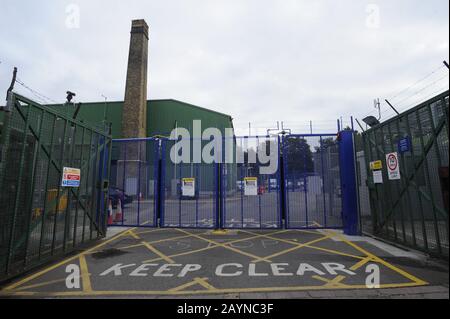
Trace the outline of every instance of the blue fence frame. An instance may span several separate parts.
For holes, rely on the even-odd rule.
[[[331,175],[336,168],[340,168],[339,162],[334,163],[330,156],[325,162],[324,157],[325,152],[331,152],[328,147],[340,147],[337,138],[337,134],[292,134],[284,137],[282,142],[284,173],[283,179],[285,184],[284,198],[285,204],[285,227],[289,229],[344,229],[342,214],[342,201],[335,198],[336,176]],[[296,152],[298,153],[301,147],[308,148],[311,152],[311,163],[309,160],[306,149],[301,151],[303,166],[295,168],[289,166],[290,158]],[[293,150],[289,149],[289,140],[296,141],[300,141],[299,145],[292,146]],[[324,147],[324,140],[333,138],[333,144]],[[314,154],[311,142],[319,143]],[[333,209],[338,211],[338,216],[334,215],[330,215]],[[339,180],[338,186],[340,187],[340,171],[337,176]],[[339,156],[339,152],[335,152],[331,155]],[[315,162],[314,157],[318,158],[318,163]],[[312,190],[315,189],[315,199]],[[295,192],[297,187],[300,192]],[[297,193],[300,196],[293,196]],[[322,212],[321,216],[317,213]],[[330,221],[332,216],[334,220]]]
[[[267,136],[244,136],[242,137],[234,137],[235,142],[239,139],[248,141],[252,140],[256,142],[255,147],[266,146],[267,141],[276,140],[277,149],[276,160],[277,169],[275,173],[270,175],[263,175],[255,171],[261,166],[257,165],[251,166],[247,164],[223,164],[221,171],[221,228],[230,229],[277,229],[282,228],[282,218],[281,214],[282,206],[281,188],[280,150],[280,140],[278,136],[276,138]],[[256,177],[258,180],[258,192],[257,196],[244,196],[244,177]],[[236,179],[230,178],[228,172],[224,173],[230,169],[236,169],[235,175]],[[271,187],[272,180],[276,180],[276,187]],[[254,170],[251,174],[244,172],[246,170]],[[232,185],[225,185],[227,184],[231,181]],[[253,205],[250,204],[253,200]]]
[[[160,185],[161,183],[160,210],[161,213],[159,226],[166,228],[185,228],[214,229],[219,227],[220,220],[218,216],[220,207],[219,186],[219,164],[215,163],[209,164],[199,163],[185,164],[187,163],[174,164],[169,162],[168,155],[169,151],[167,145],[176,141],[162,138],[161,141],[161,168]],[[195,196],[190,198],[182,196],[181,182],[182,178],[191,178],[195,178]],[[168,170],[168,163],[170,163],[170,167],[174,172],[172,176]],[[169,186],[167,180],[171,180]],[[177,183],[175,186],[173,180]],[[172,191],[168,193],[169,188]]]
[[[122,195],[117,191],[115,196],[110,194],[110,199],[116,200],[120,198],[122,203],[121,207],[122,215],[118,221],[114,218],[117,214],[119,207],[113,207],[112,218],[114,222],[108,226],[145,227],[158,227],[158,217],[159,179],[159,140],[154,138],[138,138],[134,139],[117,139],[113,140],[113,149],[118,148],[120,153],[115,159],[113,150],[112,161],[116,161],[116,165],[112,165],[112,169],[116,169],[115,181],[112,177],[110,189],[117,188],[122,191],[126,195]],[[136,179],[136,194],[132,196],[131,202],[126,202],[129,197],[127,181],[130,179]],[[150,179],[150,172],[153,172],[153,179]],[[153,191],[151,191],[150,185],[153,184]],[[123,162],[122,167],[118,164]],[[141,177],[145,175],[145,180]]]
[[[223,163],[173,164],[168,157],[169,151],[168,144],[177,142],[166,138],[124,139],[112,141],[117,145],[124,145],[132,143],[142,143],[153,144],[153,152],[149,154],[147,145],[144,159],[130,158],[126,148],[121,159],[123,163],[121,174],[122,189],[126,190],[126,174],[132,165],[139,174],[133,173],[131,178],[137,178],[138,195],[135,222],[127,220],[127,210],[123,210],[122,219],[110,226],[184,228],[225,229],[276,229],[283,228],[283,216],[286,229],[344,229],[347,234],[355,234],[357,222],[357,196],[355,192],[356,183],[354,166],[353,131],[345,131],[338,134],[294,134],[285,136],[282,140],[277,136],[277,169],[274,174],[265,176],[255,172],[248,173],[249,166]],[[148,196],[149,186],[145,184],[149,182],[150,166],[153,166],[153,218],[148,221],[141,221],[142,202],[140,198],[142,184]],[[244,196],[243,177],[258,177],[258,196]],[[195,177],[195,196],[188,198],[182,197],[181,180],[186,177]],[[254,139],[259,147],[260,138],[266,141],[274,137],[260,136],[233,138],[235,139]],[[299,161],[303,167],[292,168],[292,156],[303,156]],[[146,177],[143,185],[141,173],[143,163],[146,163]],[[299,150],[289,146],[290,140],[301,143]],[[245,208],[245,202],[254,201],[249,206]],[[142,154],[140,145],[136,154]],[[282,166],[279,159],[283,159]]]

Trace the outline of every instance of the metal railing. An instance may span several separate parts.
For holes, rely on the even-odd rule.
[[[364,149],[364,155],[366,160],[367,184],[369,188],[371,212],[370,217],[365,214],[360,216],[362,230],[391,241],[415,248],[436,256],[448,259],[449,249],[448,228],[448,124],[449,92],[447,91],[363,133]],[[401,180],[389,180],[386,164],[386,154],[398,152]],[[373,173],[370,169],[370,162],[381,160],[383,165],[383,183],[374,183]]]
[[[108,191],[109,159],[111,140],[109,129],[102,130],[91,127],[56,110],[43,106],[20,95],[10,92],[8,106],[4,113],[4,120],[0,140],[1,149],[0,168],[0,280],[11,277],[73,250],[77,247],[105,236],[106,232],[106,200]],[[62,187],[63,167],[80,168],[80,187]]]

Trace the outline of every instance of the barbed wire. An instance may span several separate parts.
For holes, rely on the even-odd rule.
[[[435,96],[448,90],[448,86],[445,86],[441,87],[437,90],[427,95],[420,98],[414,102],[408,105],[401,109],[398,109],[399,113],[402,113],[413,107],[422,103]],[[386,116],[386,120],[391,118],[397,115],[398,114],[393,111],[387,115]]]
[[[429,83],[427,83],[418,90],[414,91],[414,93],[407,96],[403,98],[399,101],[395,101],[393,100],[417,85],[422,82],[429,78],[440,70],[446,67],[443,65],[437,68],[413,84],[402,90],[390,98],[387,99],[395,104],[397,109],[400,110],[405,111],[409,108],[419,103],[417,102],[412,103],[405,107],[400,106],[400,107],[396,106],[398,105],[421,93],[449,76],[448,72],[443,76]],[[386,119],[386,112],[391,116],[396,114],[387,104],[383,102],[384,103],[380,103],[380,111],[382,119]],[[378,115],[378,111],[379,110],[375,109],[363,116],[359,117],[361,119],[371,115]]]
[[[406,92],[418,84],[427,79],[437,72],[445,67],[444,65],[440,65],[440,66],[428,74],[426,76],[415,82],[411,85],[404,89],[403,89],[397,93],[393,96],[388,97],[388,100],[394,100],[402,94]]]
[[[33,89],[27,85],[21,80],[18,78],[17,77],[15,82],[22,86],[23,87],[28,90],[34,95],[38,98],[45,103],[51,102],[56,104],[60,104],[57,101],[51,98],[50,98],[43,94]]]
[[[420,93],[424,91],[428,88],[439,82],[448,77],[449,77],[449,74],[446,74],[446,75],[431,83],[427,85],[421,89],[417,91],[413,94],[407,97],[402,99],[402,100],[395,102],[398,106],[399,105],[405,101],[409,100],[410,98],[415,96]]]

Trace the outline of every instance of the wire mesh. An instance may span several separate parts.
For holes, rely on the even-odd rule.
[[[366,174],[360,173],[361,183],[367,183],[370,196],[371,219],[361,213],[362,227],[363,231],[369,232],[381,237],[418,249],[443,258],[448,258],[449,249],[448,242],[448,91],[447,91],[384,123],[364,132],[363,136],[365,149],[362,155],[365,159]],[[383,169],[383,184],[374,184],[372,173],[369,168],[371,161],[382,160],[384,169],[386,165],[385,155],[394,152],[398,152],[401,180],[389,180],[387,170]],[[399,141],[408,137],[411,142],[410,150],[402,152],[399,148]],[[360,192],[360,204],[366,200],[361,195],[365,192]]]

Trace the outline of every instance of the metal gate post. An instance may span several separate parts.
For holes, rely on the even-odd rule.
[[[358,212],[357,195],[356,172],[356,161],[354,145],[354,131],[348,130],[339,132],[338,136],[339,144],[339,154],[340,170],[341,188],[342,208],[342,212],[344,231],[345,235],[358,235]]]
[[[215,174],[215,181],[216,195],[215,222],[215,230],[219,230],[223,228],[222,217],[221,211],[222,209],[221,205],[222,203],[221,198],[222,200],[222,167],[220,163],[216,163],[214,164]]]

